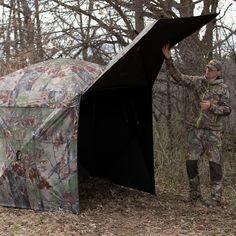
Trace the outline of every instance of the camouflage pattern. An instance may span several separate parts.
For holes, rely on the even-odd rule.
[[[189,200],[191,201],[195,201],[201,199],[202,199],[200,185],[200,181],[199,176],[195,176],[194,178],[189,179],[189,187],[190,191],[189,195],[190,193]]]
[[[187,142],[187,148],[188,152],[187,159],[190,160],[199,160],[204,153],[208,156],[208,160],[212,162],[214,162],[220,164],[221,159],[222,143],[222,132],[220,131],[216,131],[204,129],[201,129],[191,128],[188,135]]]
[[[211,182],[211,199],[220,202],[222,194],[222,169],[221,162],[222,140],[223,116],[229,115],[231,111],[229,104],[229,92],[227,87],[221,78],[219,78],[213,81],[209,81],[205,76],[191,76],[182,74],[174,65],[171,58],[166,60],[166,62],[170,75],[181,85],[187,87],[192,90],[194,97],[193,103],[190,109],[189,114],[188,123],[190,127],[187,143],[187,149],[188,151],[186,163],[189,180],[190,194],[190,200],[201,199],[200,183],[199,179],[197,163],[204,153],[208,156]],[[203,100],[210,100],[211,104],[209,111],[202,111],[200,108],[200,102]],[[218,61],[211,61],[209,66],[221,67]]]
[[[27,67],[9,75],[0,78],[0,205],[24,208],[29,208],[43,210],[58,210],[62,209],[71,211],[75,213],[79,213],[78,179],[77,166],[77,146],[79,110],[79,105],[81,96],[97,79],[101,73],[103,68],[97,65],[78,60],[62,59],[55,59]]]
[[[187,142],[187,161],[197,161],[201,158],[203,154],[207,155],[209,162],[211,182],[211,195],[214,200],[220,201],[222,194],[222,169],[221,165],[222,143],[222,131],[216,131],[204,129],[198,129],[192,127],[189,131]],[[196,176],[189,176],[190,194],[190,198],[194,199],[196,198],[200,198],[201,195],[199,178],[198,173],[198,169],[197,165],[186,167],[189,169],[188,171],[196,173]]]
[[[223,65],[220,61],[216,59],[211,59],[213,60],[209,61],[209,63],[205,66],[213,70],[216,70],[221,71],[223,67]]]
[[[211,199],[220,203],[222,198],[222,193],[223,187],[222,180],[218,181],[211,181]]]
[[[193,91],[194,97],[193,103],[189,112],[189,116],[187,121],[189,125],[194,127],[219,131],[223,129],[223,116],[230,115],[231,109],[229,103],[229,91],[227,85],[226,86],[221,78],[212,81],[208,81],[204,76],[191,76],[182,74],[174,65],[171,58],[166,61],[169,72],[174,79],[181,85],[189,88]],[[210,100],[211,106],[209,111],[201,111],[199,103],[203,100]]]

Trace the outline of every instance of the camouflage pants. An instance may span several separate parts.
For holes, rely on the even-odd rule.
[[[188,139],[188,143],[187,148],[188,152],[186,164],[187,172],[189,178],[190,194],[190,198],[193,199],[201,198],[200,185],[198,170],[198,161],[205,153],[208,158],[209,162],[209,166],[211,185],[211,194],[212,200],[220,201],[222,193],[222,168],[221,163],[222,141],[222,131],[215,131],[204,129],[191,128],[189,132]]]

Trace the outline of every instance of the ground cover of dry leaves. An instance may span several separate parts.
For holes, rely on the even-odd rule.
[[[168,190],[157,190],[157,196],[123,187],[100,179],[89,179],[84,182],[81,188],[80,199],[81,211],[80,215],[75,215],[71,213],[61,212],[37,212],[30,210],[26,210],[0,207],[0,235],[22,235],[26,236],[31,235],[59,235],[111,236],[115,235],[124,236],[131,236],[146,235],[150,236],[161,235],[236,235],[236,206],[235,201],[224,198],[224,207],[218,207],[210,209],[199,206],[193,206],[185,201],[186,193],[185,189],[179,193]],[[225,192],[231,190],[226,188]]]

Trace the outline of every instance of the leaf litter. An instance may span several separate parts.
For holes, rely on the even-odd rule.
[[[102,236],[137,236],[176,235],[236,235],[236,207],[230,203],[230,200],[225,197],[223,203],[225,207],[218,207],[210,209],[198,206],[194,206],[186,202],[187,190],[180,191],[158,190],[156,195],[143,192],[120,186],[103,179],[95,178],[90,178],[80,183],[80,207],[81,211],[79,215],[66,212],[54,211],[56,212],[46,212],[12,208],[0,207],[0,235],[15,235],[20,236],[37,235],[50,235],[65,236],[69,235]],[[229,187],[224,191],[230,191]]]

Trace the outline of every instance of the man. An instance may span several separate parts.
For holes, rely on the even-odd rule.
[[[222,136],[222,131],[223,127],[222,118],[230,114],[231,110],[229,103],[229,92],[221,77],[222,65],[220,61],[213,59],[206,66],[206,71],[204,76],[191,76],[182,74],[174,65],[171,57],[169,44],[162,47],[162,49],[170,75],[182,86],[187,87],[193,91],[194,97],[194,103],[189,111],[190,118],[189,122],[189,131],[188,138],[186,167],[189,180],[189,186],[190,190],[189,199],[191,202],[195,202],[199,201],[205,204],[202,200],[198,169],[198,161],[203,154],[206,153],[209,159],[209,164],[211,187],[211,199],[207,206],[217,206],[221,204],[222,190],[222,178],[223,178],[221,162]]]

